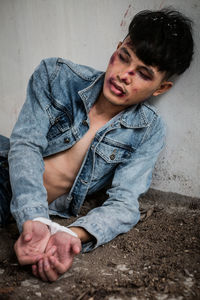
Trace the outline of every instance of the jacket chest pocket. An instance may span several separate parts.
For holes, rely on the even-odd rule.
[[[121,163],[130,158],[131,154],[133,151],[129,146],[118,143],[114,145],[101,142],[97,147],[96,150],[95,168],[94,169],[93,179],[96,180],[101,178],[106,175],[110,173],[111,175],[118,164]]]
[[[61,135],[65,132],[70,129],[72,125],[71,126],[72,120],[71,122],[71,117],[67,111],[62,111],[58,108],[54,106],[52,106],[47,109],[47,112],[49,116],[50,122],[50,126],[49,130],[47,134],[47,138],[50,140]]]

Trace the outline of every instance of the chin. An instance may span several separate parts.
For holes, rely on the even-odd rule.
[[[125,102],[125,97],[118,96],[112,93],[110,90],[105,88],[103,91],[103,94],[106,99],[110,102],[114,104],[119,104],[123,102],[124,100]]]
[[[115,96],[108,92],[109,93],[103,93],[105,99],[110,103],[114,105],[119,105],[120,100],[115,97],[117,96]]]

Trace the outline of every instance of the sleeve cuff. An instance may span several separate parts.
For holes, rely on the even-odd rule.
[[[15,219],[17,223],[17,224],[20,234],[23,230],[23,226],[24,222],[25,222],[29,220],[33,220],[34,218],[41,217],[47,219],[49,219],[48,209],[47,209],[42,206],[37,206],[39,207],[31,207],[25,208],[22,210],[12,211],[12,214]]]
[[[86,243],[82,243],[82,253],[89,252],[95,249],[106,242],[105,239],[104,233],[102,229],[98,227],[98,225],[94,223],[87,222],[87,220],[85,220],[85,217],[81,217],[83,218],[80,218],[73,223],[68,226],[71,227],[81,227],[94,237],[93,241],[88,242]]]

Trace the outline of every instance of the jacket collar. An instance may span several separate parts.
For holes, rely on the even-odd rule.
[[[149,127],[150,123],[150,121],[147,116],[146,111],[145,113],[146,108],[145,104],[141,103],[130,107],[131,108],[126,109],[123,114],[120,121],[122,125],[128,128],[142,128]]]
[[[84,104],[87,114],[89,113],[91,107],[92,107],[99,95],[102,90],[103,85],[104,81],[105,73],[103,72],[97,72],[97,74],[95,78],[93,79],[91,84],[85,88],[79,91],[78,92],[78,93]]]

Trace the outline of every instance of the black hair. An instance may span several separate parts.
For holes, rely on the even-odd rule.
[[[131,40],[131,46],[137,57],[147,65],[156,66],[159,71],[165,71],[167,78],[175,74],[180,75],[188,68],[192,60],[193,52],[192,24],[191,20],[179,12],[168,8],[157,11],[152,11],[148,10],[142,11],[135,15],[129,26],[129,31],[128,35]]]

